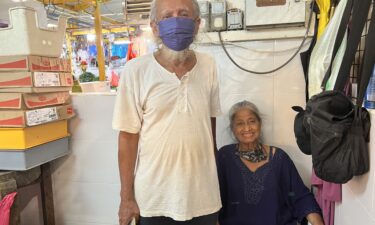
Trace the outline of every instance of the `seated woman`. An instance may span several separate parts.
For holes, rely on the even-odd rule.
[[[243,101],[233,105],[229,113],[230,127],[238,143],[225,146],[220,149],[217,155],[217,163],[222,203],[223,207],[219,213],[219,225],[295,225],[300,222],[305,218],[313,225],[323,225],[320,208],[313,196],[303,182],[295,166],[289,157],[282,149],[272,146],[265,145],[261,141],[261,128],[262,122],[257,107],[253,104],[247,101]]]

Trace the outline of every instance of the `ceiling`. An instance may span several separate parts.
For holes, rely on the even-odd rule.
[[[39,14],[44,12],[50,22],[56,21],[61,14],[69,18],[68,22],[78,28],[83,28],[94,27],[94,21],[95,1],[89,0],[0,0],[0,25],[8,19],[4,15],[10,7],[20,6],[27,6],[36,8]],[[134,26],[148,24],[148,20],[150,5],[152,0],[100,0],[100,4],[102,20],[102,26],[120,26],[129,25]]]

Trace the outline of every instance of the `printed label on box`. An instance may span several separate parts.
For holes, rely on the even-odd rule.
[[[28,111],[26,113],[27,126],[32,126],[42,124],[53,121],[58,120],[58,116],[56,107],[52,107],[50,108],[45,108]]]
[[[43,72],[35,72],[34,75],[34,85],[37,87],[47,87],[56,86],[60,86],[60,82],[59,73]]]

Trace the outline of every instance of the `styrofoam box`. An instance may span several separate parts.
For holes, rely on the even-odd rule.
[[[30,55],[57,57],[61,55],[66,26],[66,17],[60,17],[57,29],[47,29],[39,27],[36,11],[32,8],[24,7],[9,8],[9,26],[6,28],[0,28],[0,56]]]
[[[16,151],[0,150],[0,170],[13,170],[20,171],[27,170],[58,158],[68,154],[70,152],[69,145],[69,137],[63,138],[40,145],[24,150]]]
[[[110,82],[108,81],[94,81],[92,82],[88,82],[80,83],[81,89],[82,87],[82,92],[110,92]]]

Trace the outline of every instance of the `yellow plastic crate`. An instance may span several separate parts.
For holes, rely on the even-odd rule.
[[[63,120],[55,122],[24,128],[0,128],[0,150],[23,150],[42,144],[59,139],[64,137],[69,136],[68,129],[68,124],[67,120]]]

